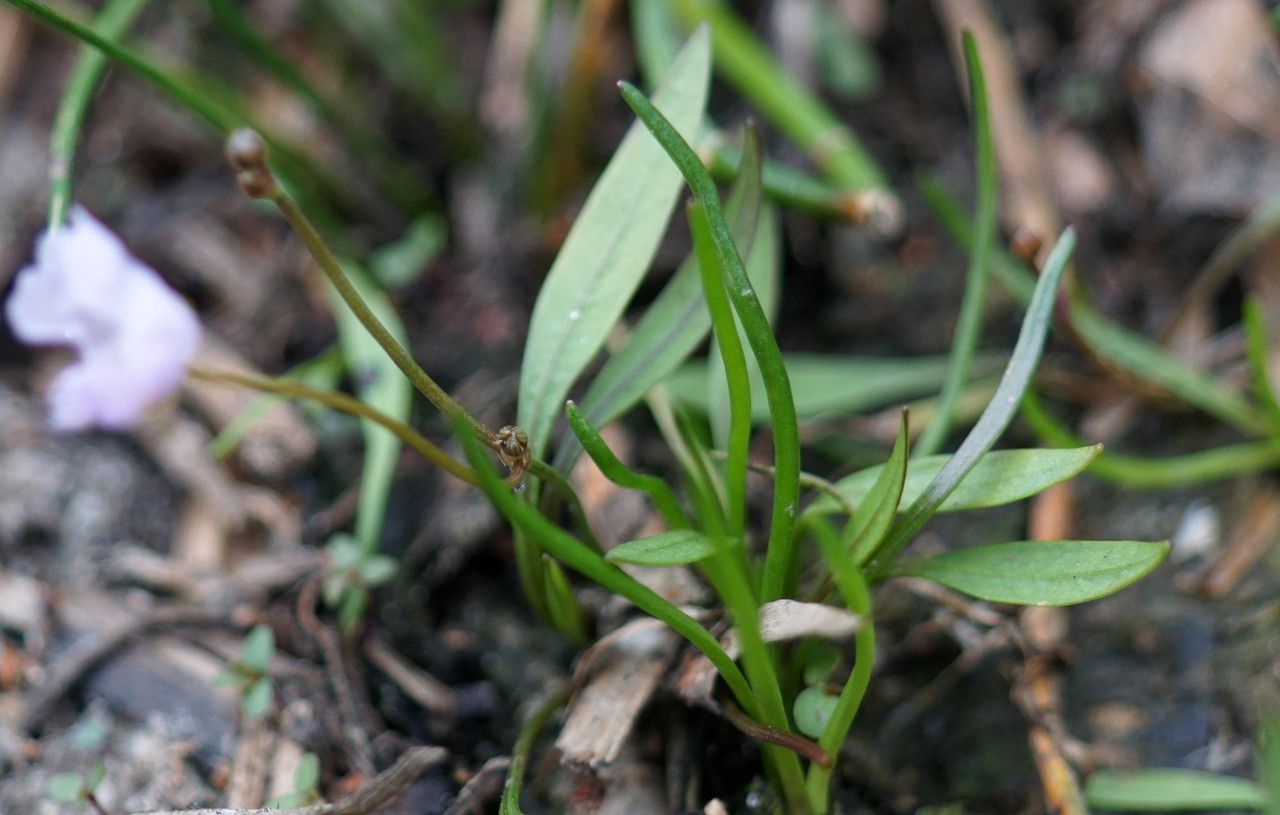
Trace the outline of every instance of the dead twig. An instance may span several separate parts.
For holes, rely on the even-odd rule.
[[[135,815],[368,815],[374,813],[400,795],[425,772],[443,762],[448,752],[441,747],[417,747],[406,752],[389,768],[342,801],[293,809],[238,809],[218,808],[210,809],[154,811]]]
[[[453,803],[445,810],[444,815],[481,815],[492,810],[491,804],[499,798],[511,765],[511,757],[499,756],[490,759],[464,784]]]
[[[298,619],[303,628],[319,648],[339,710],[343,740],[347,743],[348,753],[356,768],[367,776],[373,774],[372,746],[362,725],[352,684],[347,674],[341,638],[335,630],[321,622],[314,611],[322,576],[317,575],[308,582],[300,593],[298,603]]]

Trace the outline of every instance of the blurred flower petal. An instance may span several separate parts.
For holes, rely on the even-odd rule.
[[[37,245],[35,263],[20,271],[4,312],[15,337],[32,345],[70,345],[80,357],[56,377],[49,391],[50,419],[55,429],[66,431],[97,427],[116,430],[136,425],[149,405],[161,400],[176,388],[199,341],[200,327],[194,312],[154,271],[130,255],[120,240],[82,208],[77,207],[66,225],[43,234]]]

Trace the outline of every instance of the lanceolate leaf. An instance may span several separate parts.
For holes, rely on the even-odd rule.
[[[1267,798],[1262,788],[1248,780],[1193,770],[1160,768],[1128,771],[1098,771],[1091,775],[1086,783],[1085,794],[1088,804],[1095,808],[1131,811],[1160,812],[1236,809],[1263,809],[1267,804]]]
[[[708,335],[711,324],[706,308],[696,261],[691,253],[638,321],[624,345],[610,357],[592,381],[579,406],[592,424],[601,428],[639,402],[647,391],[674,371]],[[745,167],[731,191],[726,207],[737,245],[755,253],[754,243],[762,195],[758,174]],[[579,446],[568,440],[556,453],[555,467],[566,473],[580,451]],[[770,248],[761,244],[760,252]]]
[[[633,125],[592,191],[545,280],[534,307],[522,365],[518,421],[528,434],[530,451],[537,457],[545,451],[555,419],[571,386],[603,344],[646,271],[665,230],[681,185],[681,175],[643,125]],[[706,30],[699,30],[685,46],[653,100],[684,134],[696,134],[702,117],[708,88],[709,42]]]
[[[712,538],[692,530],[674,530],[620,544],[605,554],[608,561],[648,566],[673,566],[697,563],[712,556],[716,550],[716,544]]]
[[[999,506],[1027,498],[1082,472],[1101,452],[1101,445],[1066,449],[1019,449],[992,451],[983,456],[939,507],[938,513]],[[950,460],[951,455],[938,455],[910,461],[902,501],[908,504],[916,500]],[[861,506],[884,470],[883,465],[857,472],[837,482],[834,487],[855,506]],[[809,511],[820,513],[840,512],[840,505],[828,495],[814,502]]]
[[[1164,559],[1170,549],[1166,542],[1112,541],[1017,541],[954,551],[931,558],[904,563],[895,570],[897,574],[923,577],[969,595],[990,601],[1025,605],[1058,606],[1076,604],[1108,595],[1142,578]]]
[[[812,419],[830,415],[846,415],[884,406],[897,400],[906,399],[937,392],[947,369],[947,358],[942,356],[899,359],[807,354],[786,354],[784,359],[791,383],[798,417]],[[673,398],[704,413],[707,409],[705,364],[696,361],[681,367],[665,379]],[[753,420],[760,423],[768,421],[769,416],[763,383],[757,375],[752,377]],[[998,372],[1006,357],[988,355],[975,360],[973,372],[982,375]]]
[[[994,397],[960,447],[938,474],[896,522],[870,563],[872,575],[883,574],[893,559],[924,525],[963,480],[965,476],[991,448],[1010,422],[1039,362],[1046,335],[1050,326],[1059,283],[1075,245],[1074,231],[1068,228],[1059,239],[1046,263],[1027,310],[1017,343]]]
[[[854,517],[850,519],[845,536],[855,563],[860,564],[876,547],[890,528],[903,496],[909,447],[908,413],[904,408],[898,437],[887,463],[879,468],[880,472],[865,499],[859,503]]]

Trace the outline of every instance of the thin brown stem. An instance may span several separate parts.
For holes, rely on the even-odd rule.
[[[733,702],[726,699],[721,702],[722,710],[727,720],[737,729],[758,741],[776,745],[792,751],[803,758],[821,767],[828,768],[834,766],[834,758],[815,742],[802,736],[765,725],[752,718],[739,709]]]
[[[407,424],[385,414],[357,399],[342,393],[314,388],[289,380],[266,378],[224,369],[208,369],[192,365],[188,370],[192,377],[215,383],[239,386],[288,398],[313,400],[336,410],[370,420],[386,429],[423,456],[449,473],[469,484],[477,485],[476,476],[470,468],[454,459]]]

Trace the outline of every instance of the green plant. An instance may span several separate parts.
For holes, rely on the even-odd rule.
[[[443,390],[407,351],[403,323],[348,248],[332,249],[333,206],[345,197],[305,153],[277,138],[234,129],[250,121],[231,98],[115,41],[125,22],[88,27],[34,0],[8,1],[85,41],[148,79],[228,136],[228,153],[245,193],[273,204],[310,250],[338,307],[339,345],[348,370],[378,374],[357,380],[358,399],[301,382],[195,369],[192,375],[285,397],[312,400],[362,418],[368,452],[355,535],[332,539],[325,594],[348,626],[359,618],[370,588],[390,578],[395,563],[376,553],[388,486],[400,444],[407,444],[450,474],[481,489],[515,529],[517,566],[529,603],[545,621],[578,640],[590,636],[565,568],[603,586],[674,629],[713,664],[722,679],[725,714],[762,741],[764,767],[788,813],[828,813],[832,768],[870,683],[875,650],[873,586],[895,576],[912,574],[997,603],[1067,605],[1106,595],[1142,577],[1164,559],[1166,544],[1129,541],[1013,541],[912,560],[901,556],[933,515],[1018,501],[1079,473],[1099,455],[1097,447],[992,451],[1024,400],[1041,355],[1075,240],[1069,229],[1059,238],[1036,282],[1016,275],[1027,306],[1021,332],[987,404],[952,455],[931,455],[958,425],[961,395],[992,367],[975,350],[990,257],[999,276],[1005,256],[995,248],[995,183],[983,79],[974,41],[966,38],[979,174],[978,227],[964,230],[970,244],[969,280],[953,353],[945,363],[892,360],[876,379],[877,399],[898,399],[929,387],[911,376],[931,365],[946,376],[939,408],[913,459],[907,414],[885,463],[832,484],[801,471],[800,417],[832,407],[830,378],[868,371],[867,361],[787,359],[770,325],[778,297],[777,218],[763,202],[766,163],[751,131],[745,132],[728,205],[693,147],[706,104],[714,38],[720,68],[797,140],[842,189],[874,193],[863,216],[893,221],[897,204],[854,138],[809,95],[797,91],[727,10],[708,0],[676,3],[686,20],[710,19],[677,53],[652,99],[624,82],[620,93],[638,116],[576,219],[543,285],[533,312],[521,373],[518,425],[492,430]],[[669,530],[602,552],[565,477],[583,450],[610,480],[647,496]],[[761,613],[779,601],[822,604],[833,586],[855,630],[852,665],[841,682],[842,655],[804,641],[794,648],[766,641]],[[686,261],[589,384],[580,382],[614,331],[659,248],[684,184],[693,192],[687,214],[694,248]],[[699,621],[621,569],[619,563],[693,568],[715,592],[736,633],[737,657]],[[596,429],[645,402],[680,466],[672,479],[632,471],[611,452]],[[220,681],[239,686],[244,713],[263,716],[273,702],[271,629],[259,625]],[[452,422],[467,461],[455,459],[406,422],[414,388]],[[1239,426],[1259,427],[1254,409],[1181,372],[1159,369],[1165,380]],[[246,45],[341,129],[351,124],[306,84],[290,79],[262,40],[246,35],[232,5],[213,5]],[[747,473],[767,471],[773,490],[767,531],[753,528],[747,506]],[[536,733],[562,700],[541,707],[522,737],[503,808],[515,811],[522,768]],[[694,375],[704,413],[679,391],[684,362],[710,334],[713,349]],[[753,436],[764,422],[771,428],[773,463],[766,468],[749,460]],[[1075,328],[1097,339],[1110,330],[1078,309]],[[1114,341],[1134,367],[1152,355]],[[556,423],[563,412],[573,437],[554,443]],[[846,393],[844,404],[866,405],[866,387]],[[584,386],[581,403],[565,402],[576,386]],[[448,102],[423,91],[427,104],[448,107]],[[78,90],[70,105],[86,105],[89,93]]]
[[[302,756],[295,770],[293,792],[270,801],[266,806],[270,809],[297,809],[315,804],[323,804],[324,800],[318,790],[320,775],[320,759],[313,753],[308,752]]]
[[[1084,792],[1089,805],[1100,809],[1139,812],[1164,812],[1238,810],[1258,811],[1271,815],[1280,812],[1280,722],[1271,717],[1261,728],[1256,754],[1256,781],[1214,773],[1172,768],[1097,771],[1089,777]]]
[[[269,674],[270,663],[275,653],[274,635],[270,627],[259,624],[246,635],[240,657],[228,665],[226,669],[215,678],[215,684],[235,686],[239,689],[241,709],[245,715],[254,718],[262,717],[270,710],[274,696],[274,684]]]
[[[386,583],[395,575],[397,564],[393,558],[369,551],[350,535],[340,533],[333,536],[326,546],[329,559],[329,570],[322,587],[323,598],[330,607],[338,609],[338,619],[341,627],[348,630],[362,618],[368,599],[370,589]]]
[[[56,801],[70,804],[79,803],[88,805],[100,815],[105,812],[95,797],[95,791],[105,777],[106,767],[104,762],[99,761],[86,774],[72,773],[64,773],[53,776],[50,780],[48,787],[49,795]]]

